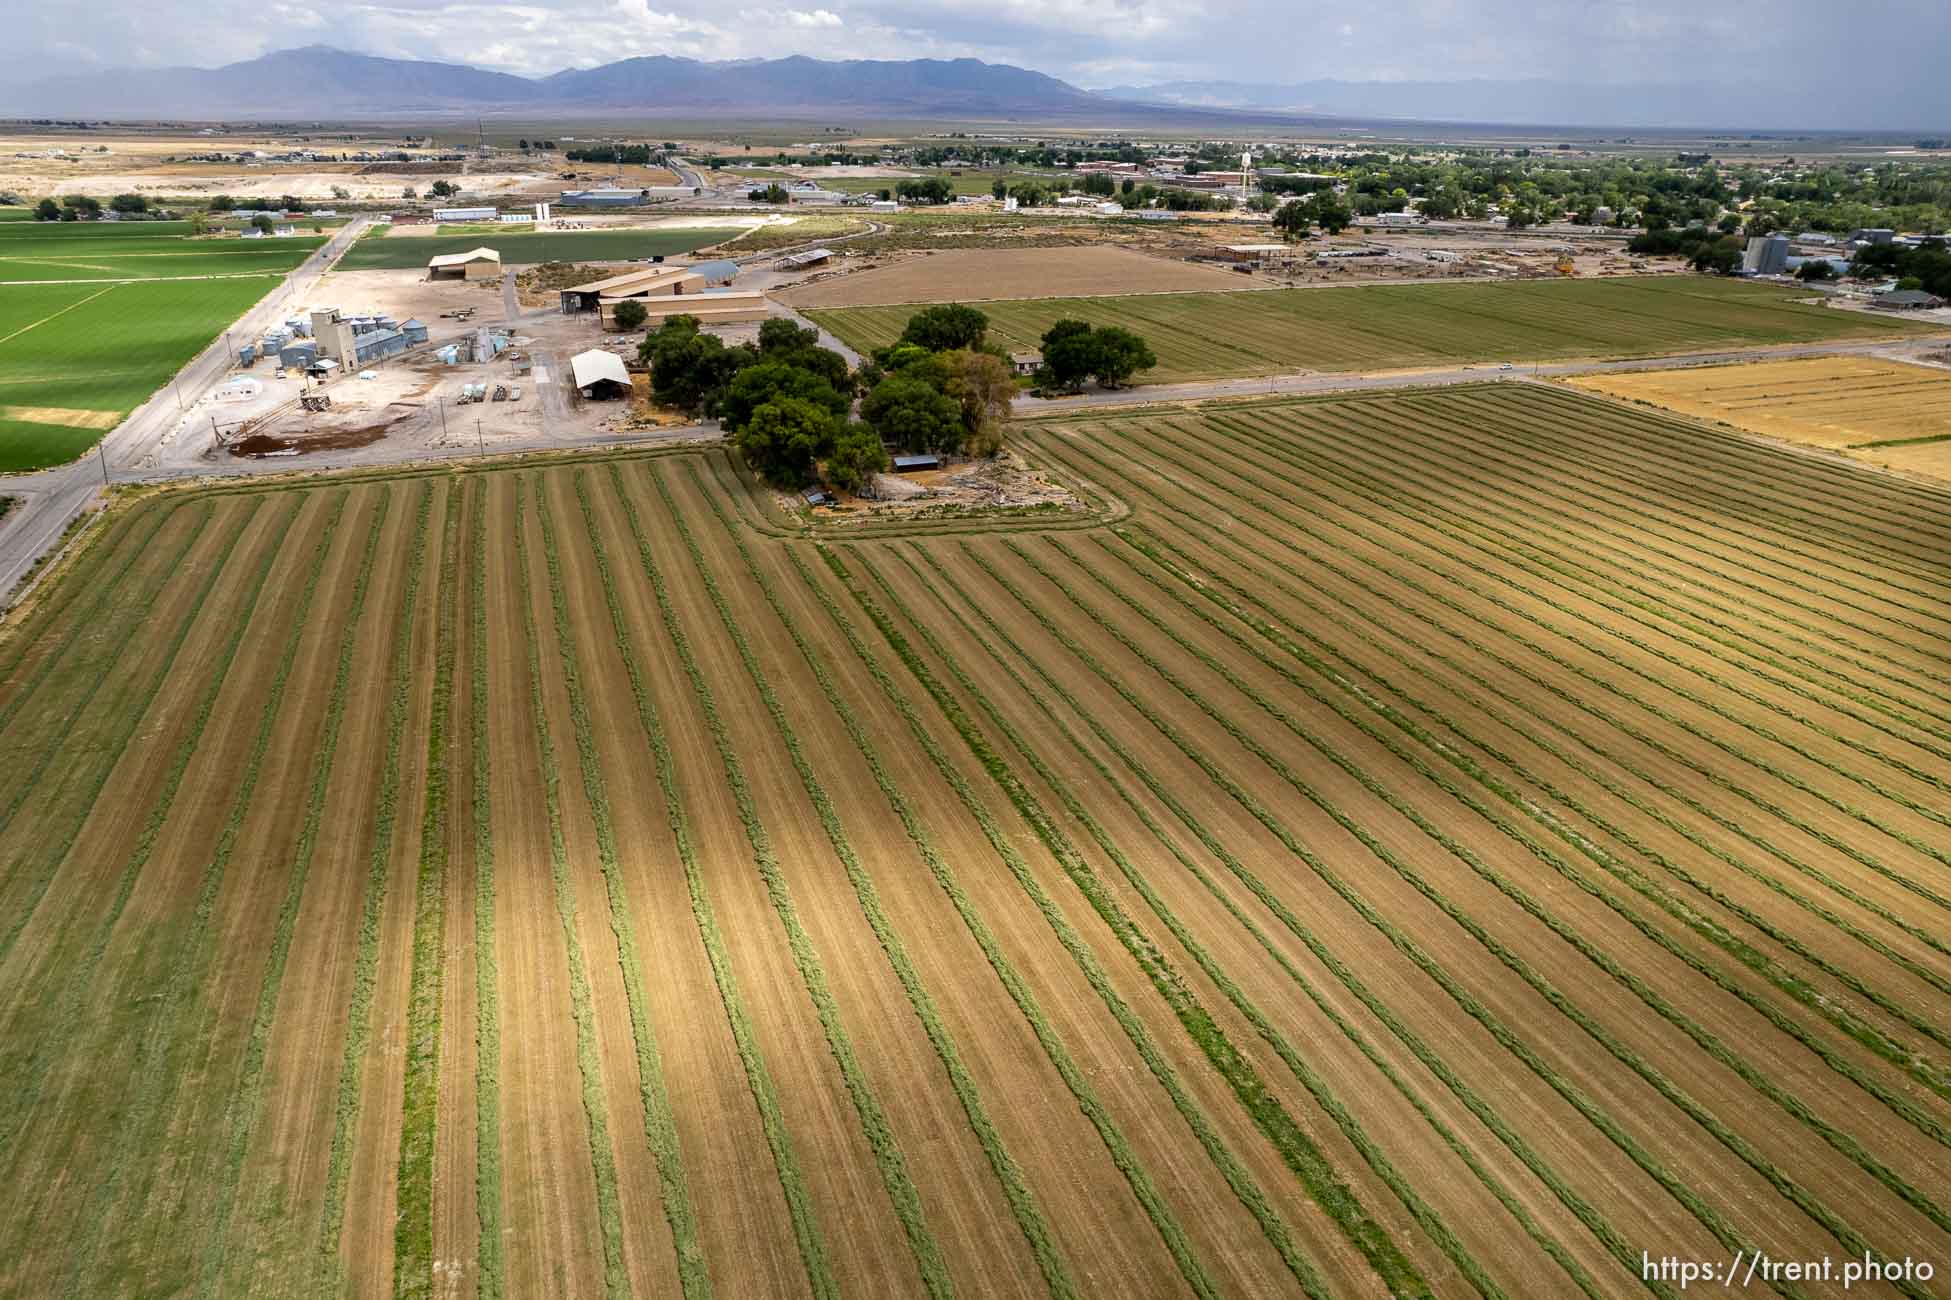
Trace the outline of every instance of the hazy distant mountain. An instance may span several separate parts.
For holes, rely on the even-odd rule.
[[[1818,95],[1806,89],[1755,82],[1722,84],[1602,83],[1545,80],[1360,82],[1326,79],[1289,84],[1193,81],[1107,87],[1094,92],[1113,99],[1220,110],[1331,115],[1350,118],[1585,127],[1616,126],[1847,130],[1924,128],[1951,118],[1951,81],[1935,87],[1905,85],[1896,96],[1824,86]]]
[[[279,52],[214,69],[110,70],[0,89],[0,111],[20,115],[205,118],[265,117],[287,119],[402,116],[422,112],[479,111],[565,112],[597,109],[711,114],[790,111],[904,115],[1003,115],[1093,112],[1105,102],[1045,74],[971,59],[827,62],[803,57],[718,64],[671,57],[639,58],[532,79],[447,63],[385,59],[317,46]]]

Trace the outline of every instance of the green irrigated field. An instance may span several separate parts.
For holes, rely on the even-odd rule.
[[[1068,317],[1133,328],[1148,340],[1161,364],[1142,378],[1158,383],[1257,375],[1302,369],[1371,371],[1489,360],[1627,356],[1758,344],[1803,342],[1891,335],[1918,328],[1911,323],[1801,304],[1797,291],[1694,276],[1613,280],[1413,285],[983,302],[992,337],[1013,349],[1033,349],[1052,322]],[[827,308],[806,313],[861,351],[894,341],[915,307]],[[982,286],[971,284],[969,297],[980,297]]]
[[[187,222],[59,223],[0,222],[0,283],[171,278],[281,274],[294,268],[325,241],[322,237],[307,235],[246,240],[234,235],[190,237]]]
[[[456,237],[372,236],[359,240],[337,265],[340,271],[422,268],[432,256],[470,250],[484,245],[500,251],[504,265],[522,265],[553,261],[588,262],[618,261],[686,253],[719,243],[741,233],[737,228],[680,228],[670,229],[604,230],[554,232],[471,234]]]
[[[773,1298],[1686,1300],[1645,1260],[1832,1259],[1837,1281],[1743,1293],[1841,1298],[1844,1260],[1895,1278],[1846,1295],[1935,1298],[1951,1251],[1951,685],[1951,520],[1943,493],[1544,385],[1488,384],[1315,400],[1100,412],[1019,422],[1013,447],[1094,501],[1041,527],[991,517],[818,527],[789,512],[720,446],[189,488],[122,502],[0,637],[0,1187],[0,1291],[9,1296]]]
[[[277,285],[276,277],[254,276],[221,279],[0,285],[0,472],[18,472],[63,463],[87,451],[128,412],[138,406],[228,324]]]

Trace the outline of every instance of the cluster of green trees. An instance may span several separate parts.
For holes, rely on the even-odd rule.
[[[856,386],[841,355],[818,346],[816,333],[779,318],[762,323],[757,343],[728,346],[718,337],[704,333],[693,315],[671,316],[640,345],[639,356],[651,369],[651,391],[658,402],[698,416],[718,418],[755,471],[772,482],[797,487],[813,479],[817,462],[826,461],[828,478],[840,486],[857,487],[869,475],[887,466],[880,438],[849,419]]]
[[[566,161],[610,164],[646,166],[663,162],[663,147],[645,144],[593,145],[566,151],[564,156]],[[528,142],[523,140],[521,148],[528,149]],[[553,147],[544,143],[542,147]]]
[[[1093,379],[1103,388],[1117,388],[1128,384],[1138,372],[1157,366],[1156,356],[1142,337],[1121,326],[1094,326],[1071,318],[1056,321],[1042,337],[1042,362],[1037,379],[1038,387],[1047,390],[1076,390],[1087,379]]]
[[[1899,289],[1921,289],[1951,301],[1951,252],[1943,238],[1926,239],[1916,249],[1895,245],[1872,245],[1858,250],[1852,262],[1852,275],[1864,279],[1896,277]]]
[[[762,188],[755,187],[747,193],[748,200],[756,203],[787,204],[790,200],[790,194],[784,185],[774,182]]]
[[[938,205],[951,203],[955,196],[954,186],[948,179],[938,176],[904,179],[898,182],[895,191],[899,198],[911,202]]]
[[[58,202],[51,198],[43,198],[35,207],[35,219],[39,221],[68,221],[96,220],[100,217],[103,209],[101,202],[91,197],[76,195],[67,195]]]
[[[1306,238],[1314,227],[1318,226],[1327,234],[1337,234],[1351,224],[1354,214],[1350,204],[1329,190],[1320,190],[1283,203],[1274,212],[1270,223],[1288,241]]]

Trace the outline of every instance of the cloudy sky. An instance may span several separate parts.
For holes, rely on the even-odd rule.
[[[1951,4],[1943,0],[1780,0],[1768,6],[1710,5],[1691,0],[1412,0],[1362,6],[1314,0],[745,0],[465,0],[356,0],[319,6],[305,0],[213,5],[204,0],[91,0],[84,11],[45,0],[0,0],[0,77],[31,77],[88,65],[212,65],[313,42],[391,56],[444,59],[528,75],[656,52],[719,60],[798,53],[827,57],[970,56],[1033,67],[1089,87],[1180,79],[1290,82],[1325,77],[1359,80],[1549,79],[1606,83],[1732,79],[1807,87],[1808,95],[1901,96],[1917,85],[1942,83],[1951,46]]]

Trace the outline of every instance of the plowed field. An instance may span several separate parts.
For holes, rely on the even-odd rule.
[[[1116,510],[1049,531],[941,525],[811,539],[724,452],[688,450],[156,494],[121,508],[0,643],[0,1294],[262,1296],[1680,1296],[1646,1261],[1833,1260],[1829,1282],[1757,1272],[1749,1293],[1841,1295],[1843,1262],[1912,1270],[1849,1294],[1933,1296],[1951,1259],[1951,680],[1951,532],[1943,494],[1552,388],[1507,385],[1019,423],[1020,447]]]

